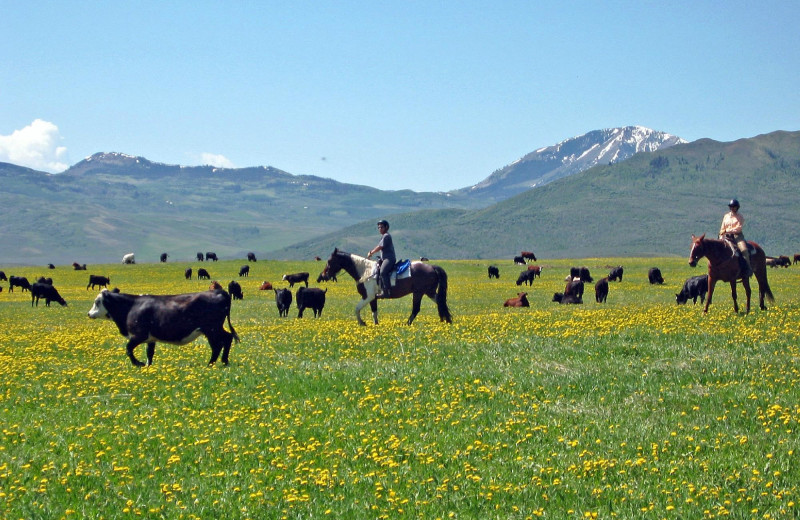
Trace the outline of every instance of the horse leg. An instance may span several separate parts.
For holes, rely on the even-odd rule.
[[[730,282],[731,287],[731,291],[733,302],[734,310],[738,315],[739,310],[737,298],[736,280],[735,279]]]
[[[410,326],[419,312],[421,307],[421,301],[424,293],[418,292],[414,292],[412,299],[412,310],[411,314],[408,319],[407,324]]]
[[[357,304],[355,310],[355,314],[358,322],[360,326],[364,326],[367,324],[362,320],[361,315],[361,309],[369,303],[367,299],[361,299]]]
[[[707,313],[710,305],[712,301],[712,297],[715,285],[717,280],[709,275],[708,280],[708,289],[705,304],[704,313]]]
[[[377,325],[378,323],[378,304],[377,299],[373,299],[370,303],[373,319],[374,324]]]
[[[749,282],[749,277],[743,277],[742,282],[743,287],[745,291],[746,297],[746,314],[749,314],[750,310],[751,298],[751,288]]]

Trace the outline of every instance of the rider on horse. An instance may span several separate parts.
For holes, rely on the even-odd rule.
[[[738,211],[740,206],[737,199],[732,199],[728,206],[730,211],[724,215],[719,233],[719,237],[733,242],[741,253],[741,257],[744,261],[744,269],[742,273],[742,278],[747,278],[753,274],[750,262],[750,256],[747,244],[743,235],[743,230],[744,218]]]
[[[396,256],[391,235],[389,233],[389,223],[385,220],[381,220],[377,222],[377,227],[382,236],[378,244],[368,253],[367,258],[378,252],[381,252],[380,273],[380,279],[383,292],[377,297],[387,298],[391,298],[391,286],[390,277],[396,263]]]

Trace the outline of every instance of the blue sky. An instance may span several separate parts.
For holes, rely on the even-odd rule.
[[[472,185],[529,152],[596,129],[639,124],[693,141],[702,137],[728,141],[778,130],[800,130],[800,1],[720,2],[423,1],[241,2],[171,1],[0,1],[0,160],[56,173],[96,152],[121,152],[173,165],[272,166],[294,174],[309,174],[386,189],[449,190]]]

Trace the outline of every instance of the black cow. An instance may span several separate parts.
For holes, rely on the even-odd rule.
[[[240,277],[244,276],[248,277],[250,269],[249,265],[245,265],[241,266],[238,274]]]
[[[0,281],[8,281],[8,279],[6,275],[3,271],[0,271]]]
[[[313,311],[314,317],[320,317],[325,304],[327,289],[323,290],[318,288],[310,288],[300,287],[296,293],[296,302],[298,309],[298,318],[302,318],[304,310],[310,307]]]
[[[596,303],[602,303],[606,302],[609,290],[609,286],[608,282],[610,277],[606,277],[599,280],[595,285],[595,293]]]
[[[316,278],[317,283],[325,282],[329,281],[338,282],[336,275],[327,275],[323,272],[318,275],[317,280]]]
[[[198,252],[197,251],[196,256],[197,261],[203,262],[204,260],[204,256],[202,252]]]
[[[564,304],[583,304],[582,298],[584,291],[584,282],[579,279],[574,279],[567,282],[563,293],[554,293],[553,301],[554,301]]]
[[[185,278],[186,280],[190,280],[192,279],[193,269],[191,268],[187,268],[184,273]]]
[[[680,292],[676,294],[676,304],[686,304],[690,298],[693,300],[693,304],[696,304],[697,299],[699,296],[702,304],[704,303],[705,296],[708,291],[708,275],[700,275],[698,276],[690,277],[685,282]]]
[[[660,269],[655,267],[649,269],[648,274],[648,279],[650,284],[663,284],[664,282]]]
[[[14,287],[20,287],[23,292],[31,289],[31,285],[29,281],[28,281],[26,277],[20,277],[11,275],[8,280],[9,282],[9,291],[14,293]]]
[[[56,268],[54,264],[50,263],[48,265],[48,269],[54,269]]]
[[[282,280],[288,282],[290,287],[293,287],[294,284],[302,282],[305,283],[306,288],[308,287],[308,283],[309,273],[307,272],[301,272],[303,273],[288,274],[283,276]]]
[[[570,270],[570,278],[573,280],[579,279],[581,281],[585,283],[589,283],[593,282],[593,278],[590,274],[589,268],[585,267],[571,267]]]
[[[42,283],[46,284],[53,285],[53,279],[49,277],[45,277],[41,276],[43,277],[39,277],[36,282],[38,283]]]
[[[207,270],[203,268],[199,268],[197,274],[197,278],[200,279],[209,279],[211,278]]]
[[[94,289],[96,285],[100,287],[107,287],[110,282],[110,277],[98,275],[89,275],[89,281],[87,285],[87,291],[90,287]]]
[[[608,279],[610,281],[617,281],[621,282],[623,278],[623,266],[618,266],[613,268],[612,268],[609,274]]]
[[[78,264],[77,262],[73,262],[72,265],[74,270],[87,270],[87,265],[85,264]]]
[[[279,311],[279,316],[282,317],[287,316],[292,302],[292,292],[288,289],[273,289],[275,293],[275,297],[276,305]]]
[[[499,279],[499,269],[497,266],[491,265],[487,267],[488,274],[488,278],[495,278]]]
[[[247,260],[252,262],[256,262],[257,260],[255,255],[253,252],[249,252],[248,254],[247,252]]]
[[[519,286],[526,282],[530,286],[532,286],[533,281],[535,277],[535,272],[531,270],[525,270],[520,273],[515,285]]]
[[[239,283],[235,281],[231,281],[228,285],[228,290],[233,300],[242,300],[243,296],[242,289]]]
[[[32,285],[30,290],[32,298],[32,308],[34,305],[34,300],[37,307],[40,298],[45,298],[45,306],[50,306],[51,301],[56,301],[62,306],[67,306],[67,302],[61,296],[52,284],[42,283],[37,282]]]
[[[583,304],[582,298],[575,295],[569,295],[562,293],[554,293],[552,301],[557,302],[561,304]]]
[[[164,263],[167,262],[167,259],[169,255],[166,253],[162,253],[160,256],[160,262]]]
[[[147,365],[152,365],[156,342],[180,345],[186,344],[205,334],[211,348],[210,365],[216,362],[221,352],[223,364],[227,365],[229,352],[234,339],[238,342],[239,338],[230,321],[231,296],[224,291],[205,291],[198,293],[171,295],[135,295],[111,292],[104,288],[97,297],[88,313],[89,318],[106,318],[114,321],[120,333],[129,339],[126,346],[127,355],[135,366],[146,366],[134,356],[134,347],[147,342]],[[224,329],[224,322],[227,317],[230,332]]]
[[[218,259],[216,253],[212,252],[206,252],[205,256],[205,260],[207,261],[211,260],[216,262]]]
[[[526,261],[524,257],[520,256],[514,256],[513,260],[515,265],[525,265],[526,263]]]

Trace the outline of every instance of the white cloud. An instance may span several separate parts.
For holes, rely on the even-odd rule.
[[[15,130],[11,135],[0,135],[0,161],[12,163],[17,165],[55,173],[63,171],[68,168],[66,147],[58,145],[62,139],[57,126],[54,124],[37,118],[29,125],[19,130]]]
[[[220,168],[236,168],[232,161],[220,154],[202,153],[201,158],[203,164],[212,166]]]

